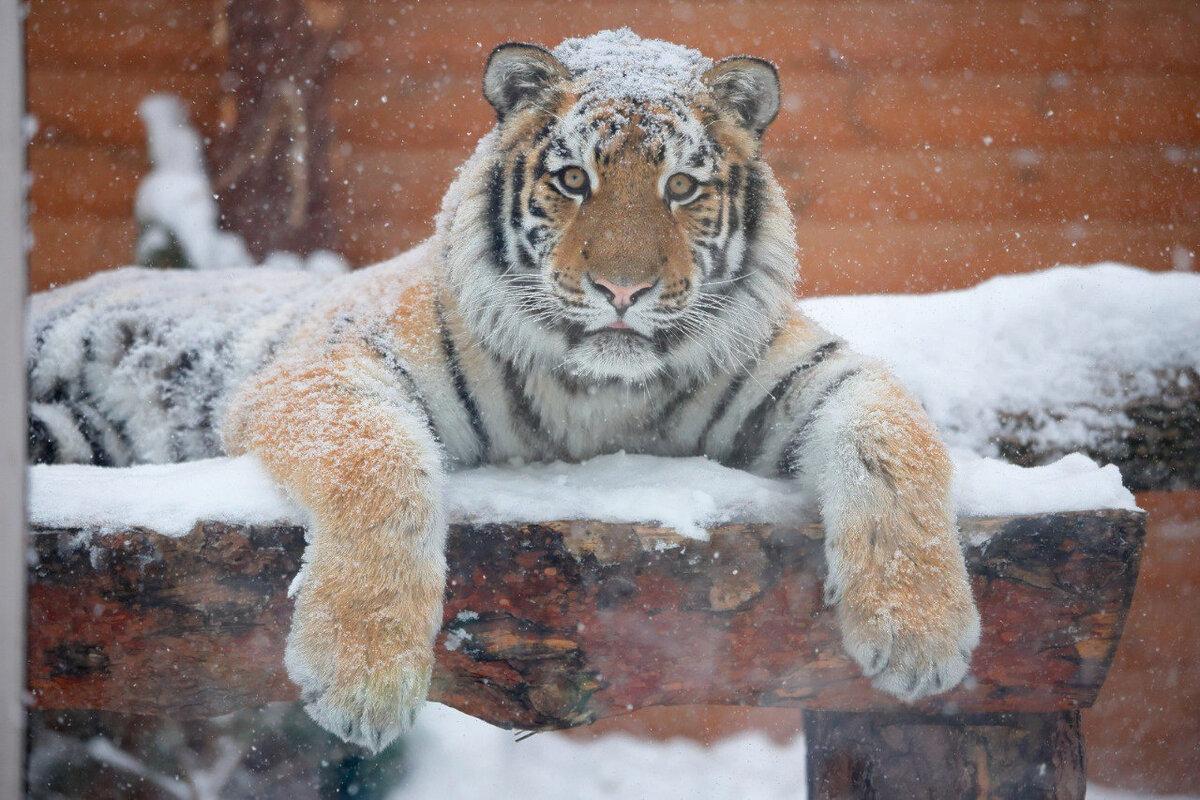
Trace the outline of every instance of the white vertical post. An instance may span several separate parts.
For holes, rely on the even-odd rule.
[[[24,686],[25,556],[24,464],[26,455],[25,386],[22,353],[22,320],[27,281],[24,236],[25,149],[21,123],[24,110],[23,81],[22,16],[18,0],[0,0],[0,798],[22,797],[22,777],[24,713],[22,699]]]

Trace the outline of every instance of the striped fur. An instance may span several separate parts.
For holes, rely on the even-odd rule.
[[[777,181],[759,155],[759,137],[779,99],[745,94],[770,91],[773,71],[751,58],[713,64],[696,53],[622,32],[594,37],[598,47],[617,38],[634,53],[686,66],[654,90],[627,97],[579,66],[593,39],[566,43],[554,54],[529,46],[498,50],[484,85],[502,120],[481,142],[446,195],[433,238],[398,259],[336,279],[284,272],[166,273],[122,269],[33,299],[28,342],[31,459],[120,465],[252,452],[312,516],[313,538],[301,576],[286,662],[315,719],[346,738],[378,750],[401,730],[428,686],[432,639],[441,624],[445,523],[439,494],[443,470],[511,460],[580,459],[617,450],[668,455],[701,454],[756,473],[790,477],[815,498],[828,528],[828,600],[837,604],[848,651],[884,690],[908,699],[948,688],[964,677],[979,630],[949,502],[950,462],[922,410],[879,365],[862,358],[794,310],[796,271],[792,217]],[[571,167],[586,172],[587,192],[573,193],[562,181]],[[667,197],[667,179],[682,171],[691,197]]]

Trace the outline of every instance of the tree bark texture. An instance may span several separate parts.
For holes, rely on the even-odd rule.
[[[534,729],[567,728],[651,705],[700,704],[791,706],[849,711],[902,710],[905,706],[873,690],[842,650],[833,611],[822,604],[823,549],[820,526],[725,525],[700,542],[654,526],[568,521],[539,524],[455,524],[449,541],[449,578],[432,698],[501,726]],[[304,540],[300,527],[243,527],[201,523],[187,536],[172,539],[143,529],[95,534],[77,530],[34,530],[29,571],[28,680],[33,705],[40,708],[104,709],[138,714],[202,717],[297,696],[282,667],[282,650],[292,608],[285,591],[300,562]],[[916,706],[922,713],[1044,712],[1085,708],[1096,698],[1118,642],[1135,585],[1144,531],[1144,514],[1128,510],[962,520],[968,564],[983,620],[983,638],[965,685]]]
[[[1073,452],[1082,452],[1102,464],[1111,463],[1119,466],[1124,484],[1132,491],[1183,490],[1200,488],[1200,374],[1193,368],[1174,368],[1120,376],[1121,391],[1113,398],[1100,398],[1085,407],[1059,409],[1054,411],[998,411],[994,438],[1002,459],[1024,466],[1042,465]],[[1062,431],[1048,437],[1039,421],[1043,414],[1057,420],[1070,435],[1061,439]]]
[[[221,80],[221,131],[209,153],[222,228],[240,234],[257,262],[275,250],[304,255],[334,246],[335,224],[329,199],[329,151],[334,135],[328,86],[333,66],[332,47],[346,12],[340,0],[226,0],[221,8],[215,38],[224,44],[227,65]]]
[[[1043,713],[1005,713],[950,715],[893,712],[883,713],[805,712],[808,800],[843,800],[849,798],[927,798],[931,800],[967,798],[990,798],[1082,800],[1085,790],[1084,751],[1078,710]]]

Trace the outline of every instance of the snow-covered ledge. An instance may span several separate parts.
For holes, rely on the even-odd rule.
[[[839,647],[831,611],[821,606],[822,531],[790,483],[756,477],[708,461],[614,454],[583,463],[492,467],[451,475],[447,498],[455,524],[450,547],[451,577],[435,696],[499,724],[530,728],[574,725],[643,705],[711,702],[877,708],[894,704],[871,690]],[[37,705],[204,715],[294,695],[279,658],[290,605],[285,593],[303,548],[303,515],[276,489],[253,457],[123,469],[76,466],[32,467],[29,504],[33,537],[30,683]],[[986,630],[971,682],[927,707],[984,710],[1071,708],[1090,704],[1103,678],[1134,583],[1143,518],[1114,466],[1099,467],[1080,454],[1031,470],[956,451],[956,496]]]
[[[448,475],[446,500],[450,518],[465,523],[537,523],[564,520],[656,524],[688,538],[705,539],[708,527],[741,522],[786,526],[814,520],[813,510],[791,481],[765,479],[700,458],[668,458],[620,453],[598,457],[580,464],[554,463],[478,468]],[[107,531],[137,528],[175,537],[188,534],[199,521],[242,525],[304,525],[303,511],[282,495],[253,455],[168,465],[144,465],[121,469],[76,465],[35,466],[30,469],[29,516],[35,527]],[[954,495],[960,516],[999,516],[1111,508],[1136,510],[1136,504],[1114,465],[1100,466],[1078,453],[1041,467],[1023,468],[955,449]]]
[[[1045,464],[1071,452],[1083,452],[1098,462],[1116,464],[1131,490],[1200,488],[1200,275],[1182,272],[1156,273],[1114,263],[1083,267],[1060,267],[1032,273],[994,278],[970,289],[936,294],[836,297],[802,301],[801,308],[828,328],[846,337],[857,350],[884,360],[923,403],[951,446],[1025,465]]]

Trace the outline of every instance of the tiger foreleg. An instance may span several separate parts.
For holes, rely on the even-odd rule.
[[[797,451],[798,469],[817,498],[826,530],[826,601],[835,605],[846,649],[880,689],[908,701],[951,688],[964,678],[980,634],[980,623],[966,570],[951,497],[952,466],[947,453],[921,407],[882,370],[872,365],[854,373],[827,392],[805,426]]]
[[[230,452],[254,452],[282,486],[311,512],[310,539],[301,571],[293,584],[294,617],[284,656],[289,675],[299,686],[308,712],[323,728],[377,753],[407,727],[427,693],[433,661],[431,644],[440,626],[445,577],[444,545],[447,527],[442,510],[440,453],[420,410],[367,354],[342,353],[317,366],[278,367],[250,384],[236,401],[228,417],[226,440]]]

